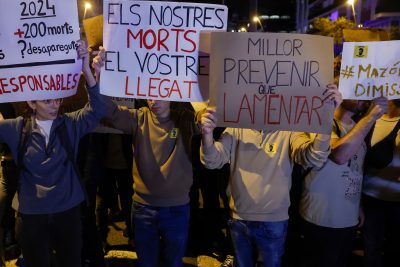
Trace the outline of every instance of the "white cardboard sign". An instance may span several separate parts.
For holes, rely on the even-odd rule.
[[[0,0],[0,102],[11,102],[60,98],[70,96],[76,93],[81,71],[81,60],[77,60],[76,46],[79,39],[79,31],[77,7],[76,1],[54,0],[34,0],[30,1],[12,0]]]
[[[141,1],[113,0],[104,0],[104,46],[107,50],[105,65],[102,71],[101,80],[101,92],[106,95],[120,97],[168,100],[184,102],[200,102],[208,99],[208,87],[200,90],[199,81],[202,77],[209,77],[205,69],[209,55],[199,55],[199,43],[200,31],[204,30],[213,31],[225,31],[227,26],[227,7],[222,5],[171,2]],[[208,85],[208,81],[204,84]]]
[[[389,99],[395,99],[400,98],[400,41],[382,41],[378,42],[345,42],[343,47],[339,87],[344,99],[350,99],[369,100],[383,96]]]

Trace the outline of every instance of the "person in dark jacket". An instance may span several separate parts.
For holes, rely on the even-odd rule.
[[[24,258],[27,267],[50,267],[50,252],[55,250],[57,266],[62,267],[81,267],[82,236],[80,206],[85,197],[76,168],[75,162],[80,138],[94,128],[106,112],[104,103],[89,66],[89,56],[85,45],[82,41],[78,48],[78,57],[83,59],[82,70],[88,84],[89,103],[83,108],[75,112],[58,115],[61,99],[55,99],[28,101],[29,106],[33,112],[30,121],[30,127],[26,127],[29,123],[21,117],[0,121],[0,143],[6,142],[20,170],[17,194],[18,205],[12,205],[18,212],[16,227],[17,236]],[[22,135],[22,130],[27,128],[29,130],[24,139],[25,144],[21,146],[20,140]],[[59,126],[65,134],[66,138],[61,138]]]

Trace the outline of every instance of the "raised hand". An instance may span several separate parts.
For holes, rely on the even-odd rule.
[[[99,49],[100,50],[95,52],[92,54],[96,55],[93,60],[92,65],[93,68],[95,72],[96,78],[98,80],[99,80],[101,71],[101,69],[104,65],[106,51],[104,47],[100,46]]]
[[[332,104],[336,109],[342,102],[342,96],[337,87],[335,84],[328,84],[326,87],[326,89],[323,94],[323,102],[325,103]]]
[[[78,59],[82,59],[82,72],[84,75],[87,83],[89,87],[92,87],[96,85],[96,81],[94,78],[90,68],[89,59],[89,53],[86,42],[82,40],[80,40],[79,42],[78,40],[78,45],[77,49]]]
[[[80,40],[76,43],[78,43],[77,51],[78,57],[78,59],[82,59],[82,72],[85,68],[85,70],[90,70],[89,58],[89,54],[87,46],[85,41],[81,40]]]
[[[383,97],[379,97],[372,100],[368,110],[367,113],[368,115],[372,116],[375,120],[379,118],[385,113],[387,112],[388,108],[388,101],[387,99]]]
[[[214,108],[207,108],[205,112],[202,114],[201,119],[201,126],[202,134],[212,134],[217,122],[216,112]]]

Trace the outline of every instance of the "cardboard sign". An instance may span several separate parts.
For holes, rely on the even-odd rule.
[[[345,42],[343,47],[342,60],[340,75],[339,87],[344,99],[349,99],[370,100],[382,96],[391,99],[395,99],[400,98],[400,41],[384,41],[380,42]]]
[[[388,32],[382,29],[366,28],[359,28],[355,29],[343,29],[343,37],[346,42],[357,42],[376,41],[384,41],[389,40],[389,37]]]
[[[281,33],[203,33],[210,36],[211,51],[210,76],[210,106],[216,106],[219,126],[274,130],[304,131],[308,132],[331,133],[332,113],[333,106],[322,103],[323,97],[326,85],[333,81],[333,38],[319,36]]]
[[[99,46],[103,44],[103,16],[101,15],[97,16],[83,20],[83,23],[86,36],[88,44],[88,47],[94,50],[98,50]]]
[[[220,5],[185,3],[145,1],[104,0],[104,46],[107,50],[105,64],[101,76],[101,92],[106,95],[120,97],[167,100],[184,102],[201,101],[208,99],[208,88],[199,88],[199,77],[209,75],[204,70],[205,63],[208,59],[208,55],[198,55],[200,30],[225,31],[227,26],[227,7]]]
[[[0,0],[0,102],[13,102],[17,101],[51,99],[65,97],[75,94],[79,80],[81,68],[81,60],[77,60],[76,50],[79,33],[77,6],[75,1],[55,0],[16,1]]]

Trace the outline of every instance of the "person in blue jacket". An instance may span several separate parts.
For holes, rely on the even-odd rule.
[[[85,196],[75,164],[80,138],[94,128],[106,112],[102,96],[99,93],[99,88],[91,72],[89,62],[89,55],[85,43],[81,42],[78,48],[78,58],[82,60],[82,71],[87,83],[87,88],[89,102],[85,107],[75,112],[61,115],[58,113],[62,99],[39,100],[27,102],[32,111],[32,116],[27,119],[20,117],[0,121],[0,143],[6,143],[10,149],[14,159],[20,171],[16,198],[19,204],[12,207],[17,210],[16,232],[18,241],[21,247],[26,267],[50,267],[50,251],[55,251],[57,266],[62,267],[81,267],[82,234],[81,223],[80,204],[84,201]],[[21,134],[24,129],[25,135]]]

